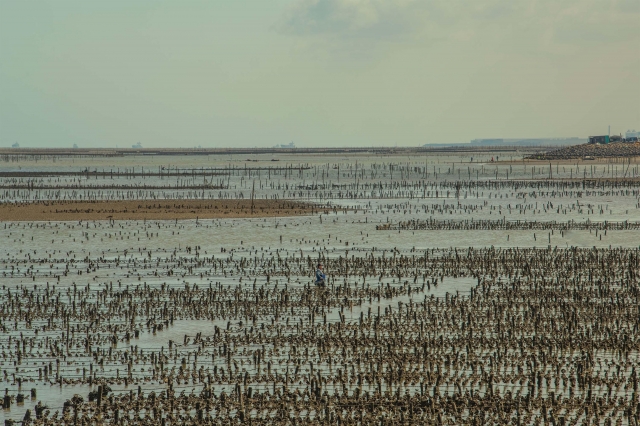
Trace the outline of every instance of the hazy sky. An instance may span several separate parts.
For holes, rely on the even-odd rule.
[[[0,0],[0,147],[17,142],[24,147],[116,146],[127,147],[139,141],[146,147],[176,147],[270,146],[293,141],[299,146],[363,146],[416,145],[496,137],[567,137],[606,133],[609,123],[613,134],[640,127],[640,0],[241,0],[237,1],[153,0]]]

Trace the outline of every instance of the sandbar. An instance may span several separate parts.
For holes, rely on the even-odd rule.
[[[319,208],[313,204],[290,200],[272,200],[260,199],[232,200],[218,199],[214,200],[176,199],[160,199],[156,200],[108,200],[86,201],[42,201],[26,203],[0,203],[0,221],[64,221],[87,220],[160,220],[189,219],[279,217],[311,214]]]

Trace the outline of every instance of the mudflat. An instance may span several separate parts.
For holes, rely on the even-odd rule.
[[[0,221],[50,221],[95,220],[163,220],[186,219],[240,218],[290,216],[311,214],[315,209],[313,204],[287,200],[236,200],[226,200],[222,199],[210,200],[199,200],[164,199],[160,200],[108,200],[86,201],[49,201],[22,203],[0,203]]]

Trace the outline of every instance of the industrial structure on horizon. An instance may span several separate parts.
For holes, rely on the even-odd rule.
[[[276,145],[272,148],[283,149],[295,149],[296,147],[293,141],[288,144],[284,144]]]

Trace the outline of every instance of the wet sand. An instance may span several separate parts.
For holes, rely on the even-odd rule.
[[[0,221],[62,221],[85,220],[160,220],[267,217],[293,216],[310,214],[317,209],[312,204],[286,200],[202,200],[173,200],[64,201],[52,201],[29,203],[6,203],[0,204]]]

